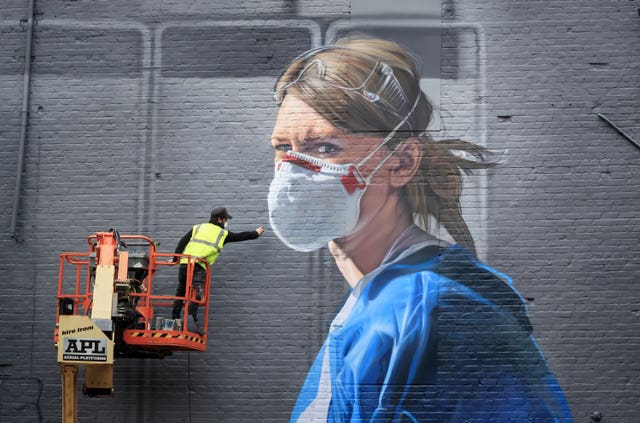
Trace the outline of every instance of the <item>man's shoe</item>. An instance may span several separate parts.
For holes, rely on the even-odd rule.
[[[188,331],[196,333],[200,335],[204,334],[203,333],[203,332],[196,321],[192,315],[189,315],[188,318],[187,323],[187,327]]]

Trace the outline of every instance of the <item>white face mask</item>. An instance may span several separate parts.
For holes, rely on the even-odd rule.
[[[294,250],[303,251],[311,251],[319,249],[332,240],[354,233],[360,214],[360,201],[373,174],[393,155],[395,149],[381,161],[366,179],[357,169],[370,158],[371,154],[358,164],[333,164],[305,154],[289,151],[283,160],[276,163],[275,176],[271,183],[268,197],[269,215],[271,227],[282,242]]]

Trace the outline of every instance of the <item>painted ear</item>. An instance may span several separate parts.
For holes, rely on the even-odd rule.
[[[420,140],[415,137],[411,137],[403,142],[394,154],[395,160],[395,164],[391,171],[391,183],[395,188],[399,188],[410,182],[419,168],[423,158],[423,146]]]

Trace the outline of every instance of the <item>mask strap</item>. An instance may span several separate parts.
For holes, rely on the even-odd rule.
[[[388,135],[384,138],[382,142],[361,160],[358,162],[357,167],[359,168],[369,160],[372,156],[392,139],[395,134],[408,120],[411,116],[415,109],[421,97],[422,92],[419,92],[415,101],[412,107],[405,117],[400,121]],[[399,143],[373,170],[365,179],[368,184],[371,178],[384,164],[398,149],[403,143]]]

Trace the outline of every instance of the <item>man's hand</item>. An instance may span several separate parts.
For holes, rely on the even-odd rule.
[[[261,236],[264,232],[264,228],[265,227],[261,226],[257,228],[256,231],[258,234],[258,236]]]

